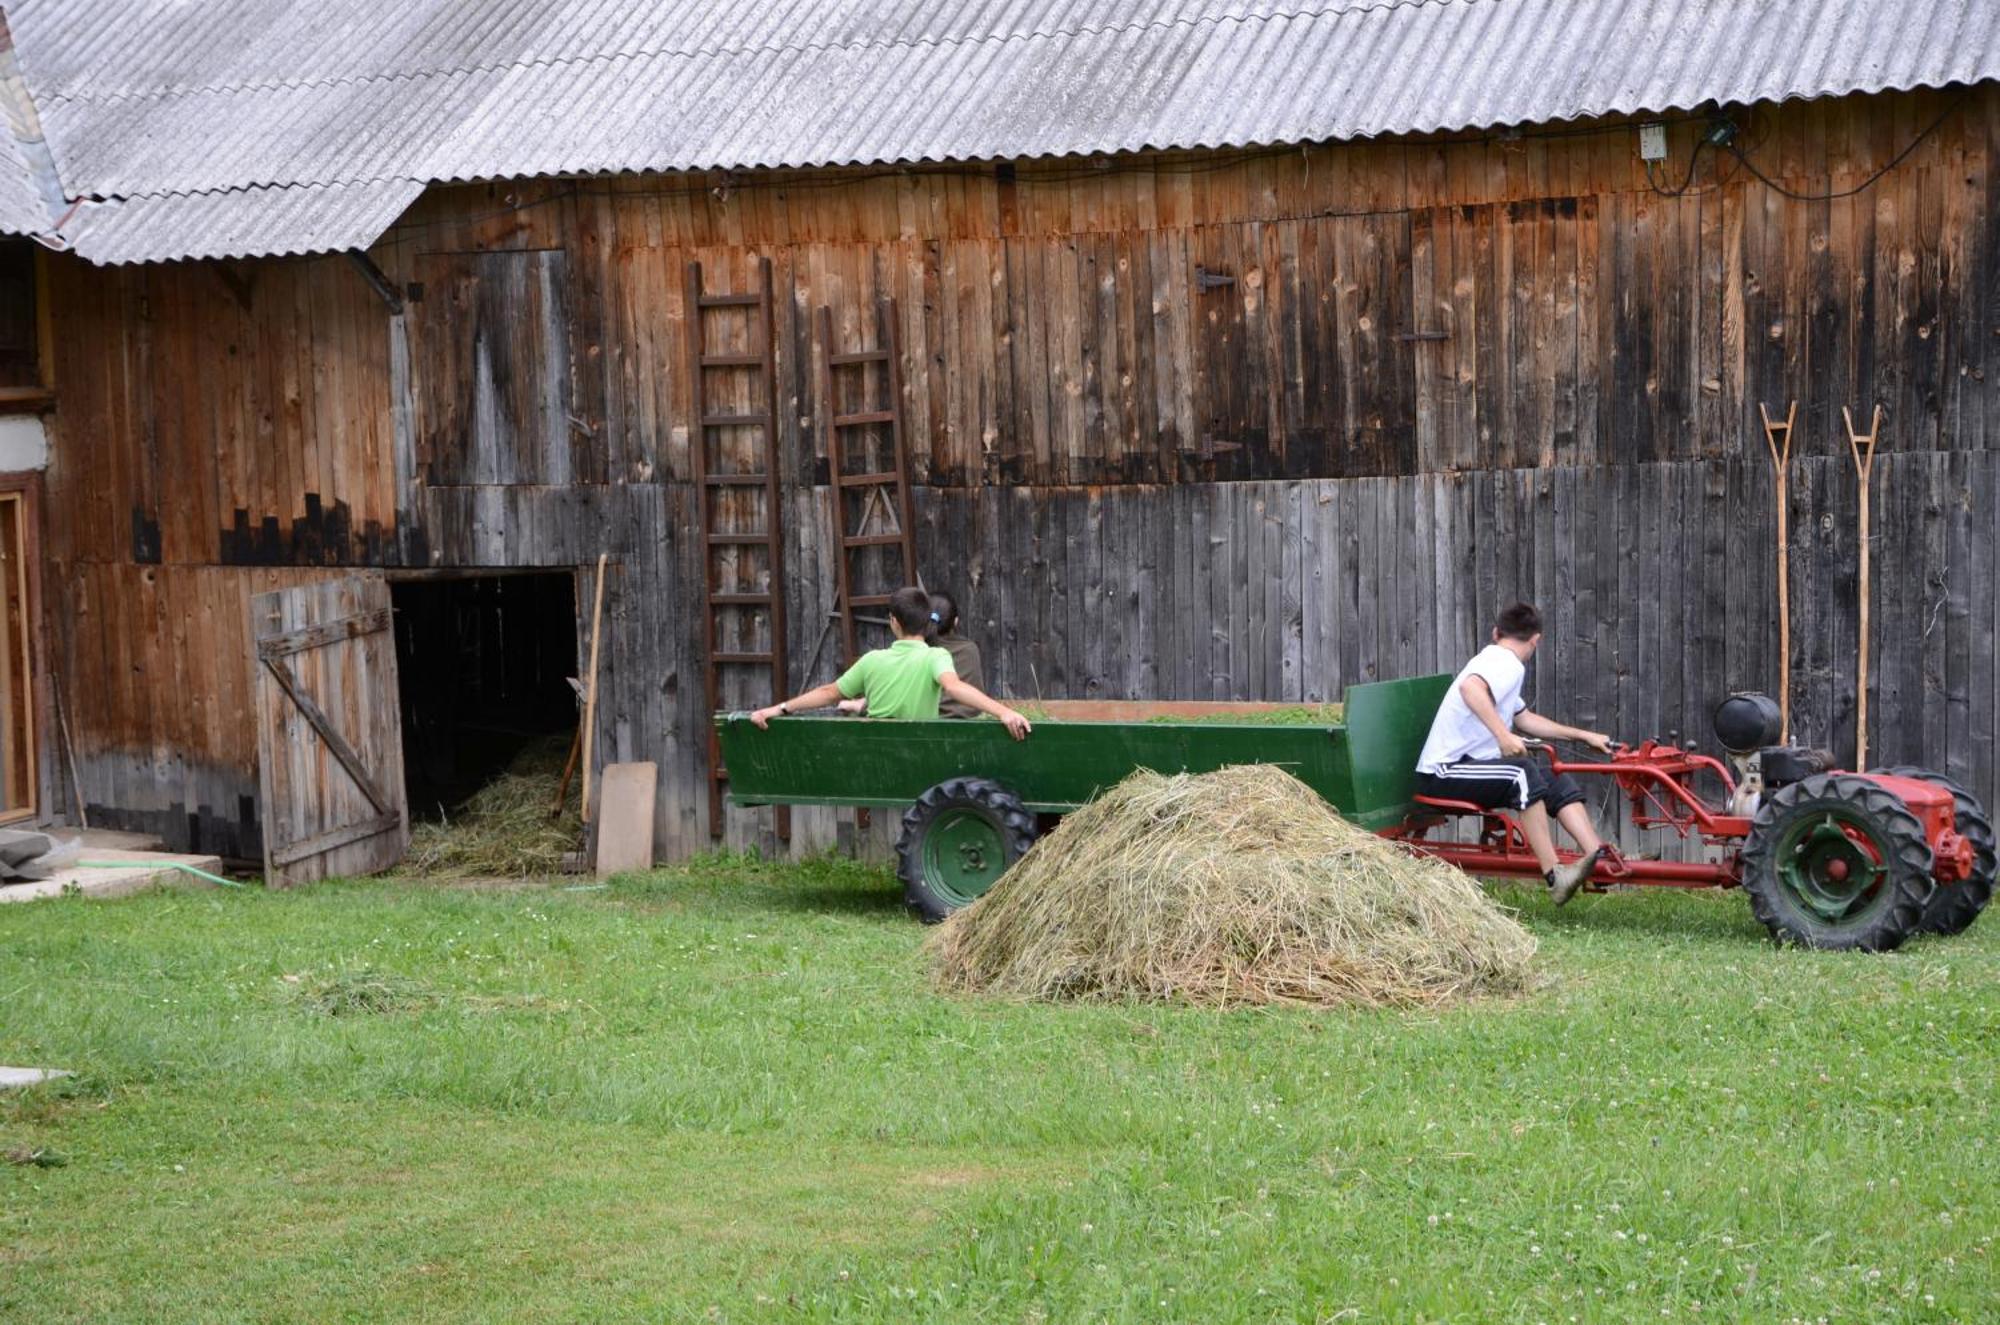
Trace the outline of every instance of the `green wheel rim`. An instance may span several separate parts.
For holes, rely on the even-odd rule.
[[[1777,874],[1784,887],[1803,908],[1822,920],[1836,923],[1858,917],[1884,893],[1890,853],[1861,818],[1838,809],[1825,809],[1802,817],[1788,827],[1776,849]]]
[[[1007,866],[1005,839],[999,826],[975,809],[954,808],[942,812],[926,831],[921,855],[926,883],[936,893],[960,906],[983,895],[997,881]]]

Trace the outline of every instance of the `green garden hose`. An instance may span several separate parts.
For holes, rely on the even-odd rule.
[[[245,884],[222,877],[181,862],[162,862],[158,868],[174,869],[220,886],[232,888],[244,888]],[[128,869],[148,866],[148,862],[107,862],[77,861],[76,868]]]

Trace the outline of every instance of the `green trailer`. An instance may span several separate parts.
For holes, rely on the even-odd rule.
[[[1378,832],[1394,829],[1410,809],[1411,772],[1449,675],[1349,686],[1338,722],[1271,722],[1277,704],[1122,701],[1047,701],[1029,738],[1016,743],[996,721],[895,721],[813,716],[775,719],[761,731],[742,713],[717,714],[716,723],[732,801],[740,805],[810,805],[891,808],[904,811],[897,854],[908,901],[925,919],[938,920],[982,894],[1031,846],[1045,817],[1073,811],[1136,770],[1204,772],[1242,763],[1285,766],[1351,821]]]

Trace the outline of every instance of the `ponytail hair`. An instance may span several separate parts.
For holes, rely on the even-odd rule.
[[[931,596],[930,604],[931,608],[930,619],[932,624],[929,634],[933,637],[949,634],[957,628],[959,614],[958,607],[950,594],[938,591]]]

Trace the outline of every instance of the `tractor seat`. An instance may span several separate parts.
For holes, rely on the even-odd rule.
[[[1466,801],[1418,795],[1414,795],[1412,799],[1415,804],[1430,809],[1453,814],[1487,815],[1495,812],[1485,807]]]

